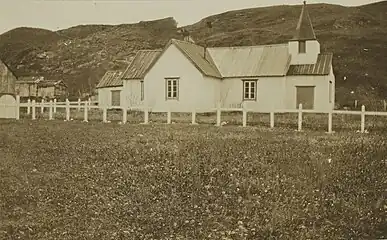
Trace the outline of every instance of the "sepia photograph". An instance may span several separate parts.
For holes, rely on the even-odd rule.
[[[238,0],[1,0],[0,7],[0,240],[47,240],[130,240],[259,240],[263,239],[326,240],[387,240],[387,1],[367,0]]]

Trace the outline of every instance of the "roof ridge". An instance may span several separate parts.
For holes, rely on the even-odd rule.
[[[185,43],[194,45],[200,47],[204,48],[204,47],[195,43],[182,40],[173,38],[170,40],[177,42]]]
[[[254,48],[271,47],[282,46],[286,46],[289,44],[285,43],[280,43],[282,44],[271,44],[259,45],[243,46],[238,46],[222,47],[211,47],[207,49],[222,49],[226,48],[228,49],[245,48]]]
[[[205,75],[210,76],[198,63],[191,55],[186,52],[187,51],[182,48],[185,48],[184,45],[180,45],[179,43],[188,43],[192,46],[199,47],[203,49],[205,49],[207,55],[210,55],[205,57],[204,56],[204,51],[200,54],[200,58],[203,59],[210,68],[210,69],[214,71],[215,73],[213,77],[222,77],[218,68],[215,64],[210,62],[210,61],[214,62],[211,55],[207,48],[204,47],[193,43],[179,40],[172,40],[172,44],[174,44],[191,63],[200,71]]]
[[[163,50],[161,49],[141,49],[136,52],[158,52]]]

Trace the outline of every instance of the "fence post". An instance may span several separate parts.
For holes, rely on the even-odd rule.
[[[300,102],[299,106],[298,117],[298,131],[302,131],[302,105]]]
[[[216,126],[219,126],[217,127],[221,126],[221,105],[219,101],[217,104],[217,111],[216,109],[217,115]]]
[[[383,107],[384,111],[387,111],[387,101],[385,100],[383,100]]]
[[[191,124],[193,125],[197,124],[196,121],[196,111],[194,108],[191,114]]]
[[[41,112],[43,115],[44,111],[44,100],[42,97],[41,104]]]
[[[78,98],[78,113],[81,109],[81,100],[82,99]]]
[[[172,110],[168,109],[167,116],[167,124],[171,124],[171,120],[172,122],[171,117],[171,111]]]
[[[53,112],[56,113],[57,111],[56,105],[57,101],[57,99],[54,99],[54,105]]]
[[[27,104],[27,114],[28,116],[31,112],[31,101],[32,100],[28,99]]]
[[[36,101],[34,100],[32,100],[32,107],[31,105],[32,111],[32,120],[35,120],[36,118]]]
[[[361,133],[364,133],[365,131],[365,107],[366,106],[362,105],[361,110]]]
[[[18,94],[16,97],[16,120],[19,120],[20,118],[20,97]]]
[[[66,97],[66,121],[69,121],[70,119],[70,103],[68,99]]]
[[[107,123],[107,106],[104,106],[103,109],[103,122],[106,123]]]
[[[275,122],[274,116],[274,112],[270,112],[270,128],[274,128]]]
[[[123,124],[127,123],[127,107],[125,103],[122,109],[122,113],[123,115],[122,122]]]
[[[149,112],[147,107],[145,107],[144,110],[144,124],[148,124],[149,122]]]
[[[88,100],[89,110],[91,110],[91,98],[89,96]]]
[[[245,127],[247,126],[247,111],[245,103],[243,103],[242,106],[242,126]]]
[[[333,113],[331,109],[328,114],[328,133],[332,133],[332,117]]]
[[[84,103],[84,120],[82,121],[87,122],[88,122],[88,108],[86,100]]]
[[[53,120],[53,102],[51,99],[49,102],[49,120]]]

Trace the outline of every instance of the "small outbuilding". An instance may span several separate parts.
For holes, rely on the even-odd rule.
[[[108,70],[104,75],[96,87],[98,94],[98,105],[102,107],[108,107],[121,106],[123,96],[122,98],[123,83],[121,78],[122,76],[122,71],[120,71]]]
[[[38,87],[38,83],[44,79],[42,78],[41,78],[30,76],[20,76],[16,82],[16,87],[15,85],[16,91],[16,92],[22,99],[25,98],[35,98],[37,97]]]
[[[68,96],[67,95],[67,85],[61,80],[44,80],[37,83],[37,96],[41,98],[52,99],[56,98],[59,99],[63,99]]]
[[[67,95],[67,85],[61,80],[47,80],[43,77],[27,76],[23,76],[18,79],[16,83],[16,93],[19,94],[22,99],[29,98],[34,99],[39,98],[52,99],[56,98],[57,99],[64,99]]]

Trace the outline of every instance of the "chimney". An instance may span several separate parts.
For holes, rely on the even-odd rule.
[[[207,20],[209,21],[206,21],[206,25],[208,30],[208,35],[207,39],[211,34],[213,32],[211,31],[212,29],[212,25],[211,21]],[[206,59],[207,50],[208,42],[206,39],[204,46],[204,59]]]
[[[184,41],[194,43],[193,39],[192,39],[188,30],[184,29],[182,29],[181,33],[182,33]]]

